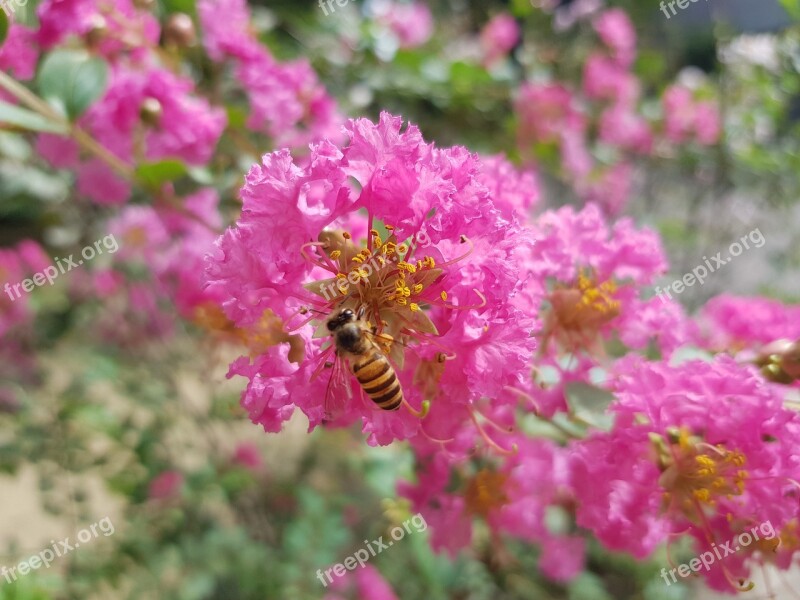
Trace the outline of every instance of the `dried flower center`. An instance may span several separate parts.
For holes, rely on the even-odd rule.
[[[698,507],[715,507],[719,498],[730,499],[743,493],[748,472],[742,468],[746,462],[745,456],[738,450],[728,450],[722,445],[712,446],[693,436],[687,430],[683,429],[671,437],[669,443],[664,442],[662,437],[655,440],[662,472],[659,482],[665,491],[665,500],[668,505],[676,507],[690,517],[697,515]]]
[[[509,476],[505,474],[491,471],[487,469],[482,469],[468,482],[465,493],[466,510],[471,514],[486,518],[490,512],[507,504],[509,500],[505,492],[505,486]]]

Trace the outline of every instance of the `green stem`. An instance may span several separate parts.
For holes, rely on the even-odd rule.
[[[27,107],[53,122],[63,127],[82,149],[96,157],[102,161],[117,174],[128,181],[134,181],[134,172],[133,168],[117,157],[74,123],[70,122],[50,105],[4,72],[0,72],[0,86],[11,94]]]

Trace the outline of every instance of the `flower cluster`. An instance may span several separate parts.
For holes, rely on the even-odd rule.
[[[673,146],[696,142],[703,145],[715,144],[719,137],[720,121],[716,105],[711,101],[695,101],[689,89],[676,85],[667,89],[663,96],[663,119],[657,120],[645,116],[641,85],[632,70],[636,52],[636,33],[626,13],[620,9],[608,9],[594,16],[592,24],[600,43],[586,56],[582,72],[582,88],[580,92],[556,80],[526,83],[521,86],[515,104],[519,125],[517,132],[519,148],[532,160],[557,155],[562,177],[582,200],[598,204],[609,215],[620,214],[632,193],[635,179],[634,160],[638,157],[671,151]]]
[[[297,407],[304,412],[312,429],[327,419],[338,425],[361,419],[371,444],[412,437],[420,432],[420,410],[430,405],[424,428],[446,436],[474,412],[473,404],[483,397],[503,397],[505,387],[522,381],[533,342],[529,335],[534,321],[510,301],[522,286],[515,268],[515,256],[534,241],[513,216],[505,219],[481,178],[483,167],[478,158],[462,148],[439,149],[425,142],[416,126],[401,127],[401,120],[384,113],[377,124],[364,119],[349,121],[345,129],[350,142],[342,149],[328,141],[312,144],[310,157],[299,165],[286,150],[265,155],[262,164],[252,167],[242,188],[243,212],[236,226],[219,239],[217,252],[209,265],[210,285],[225,290],[224,310],[237,327],[258,328],[268,323],[284,323],[273,330],[272,344],[263,353],[235,361],[230,372],[251,379],[242,401],[254,421],[275,432]],[[332,416],[324,405],[331,376],[325,365],[337,358],[326,331],[323,323],[335,310],[363,308],[377,335],[394,341],[390,355],[405,393],[404,410],[388,414],[372,405],[357,388],[333,390],[333,401],[342,411]]]
[[[250,110],[247,124],[251,129],[263,132],[272,138],[276,146],[302,147],[314,140],[335,136],[342,120],[336,111],[335,103],[318,80],[316,74],[305,59],[280,64],[250,31],[250,17],[245,0],[199,0],[198,12],[203,33],[203,44],[211,59],[221,63],[232,62],[236,83],[244,92],[249,100]]]

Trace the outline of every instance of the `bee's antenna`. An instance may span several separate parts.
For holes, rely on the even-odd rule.
[[[305,306],[300,308],[300,314],[305,314],[309,312],[314,313],[321,315],[326,315],[327,313]]]

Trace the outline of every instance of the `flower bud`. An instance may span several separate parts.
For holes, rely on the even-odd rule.
[[[164,27],[164,46],[174,48],[184,48],[194,46],[197,38],[195,27],[191,17],[183,13],[173,13],[168,19]]]
[[[140,108],[140,117],[143,123],[148,126],[155,127],[159,126],[163,111],[161,104],[156,98],[148,97],[144,99]]]

